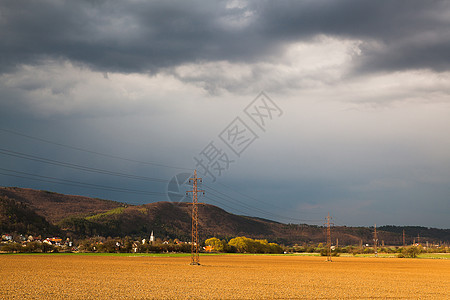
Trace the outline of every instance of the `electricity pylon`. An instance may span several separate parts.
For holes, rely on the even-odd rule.
[[[375,223],[374,230],[374,249],[375,257],[379,256],[378,255],[377,251],[378,241],[376,228],[376,224]]]
[[[189,179],[189,183],[193,183],[193,189],[190,191],[186,191],[186,195],[191,192],[193,196],[192,207],[192,222],[191,245],[191,265],[200,265],[199,260],[199,249],[198,226],[198,206],[197,208],[198,200],[198,192],[205,194],[204,190],[198,190],[198,183],[202,183],[202,178],[197,178],[196,170],[194,170],[194,177]]]
[[[325,225],[327,225],[327,260],[325,261],[329,262],[327,261],[331,262],[332,261],[331,256],[331,224],[333,223],[330,223],[331,218],[329,212],[327,218],[326,216],[326,221]]]

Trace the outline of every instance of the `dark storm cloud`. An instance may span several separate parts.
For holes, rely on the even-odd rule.
[[[52,1],[2,1],[0,9],[0,34],[2,38],[0,57],[1,71],[6,72],[19,64],[34,64],[47,59],[66,59],[87,65],[96,70],[127,72],[155,72],[162,68],[175,66],[188,62],[226,60],[234,62],[251,62],[264,60],[268,56],[276,56],[283,45],[300,40],[305,40],[321,34],[363,40],[362,54],[355,63],[360,70],[395,70],[427,68],[439,71],[448,70],[450,63],[450,3],[446,1],[363,1],[356,0],[338,1],[232,1],[198,1],[189,3],[185,1]]]
[[[446,1],[360,1],[356,0],[338,1],[324,1],[278,2],[272,7],[266,7],[260,19],[267,21],[260,26],[265,26],[266,36],[281,37],[289,41],[318,34],[325,34],[340,37],[361,39],[364,43],[362,45],[362,57],[357,61],[358,67],[367,71],[374,70],[394,70],[427,68],[439,71],[447,70],[450,66],[450,2]]]
[[[63,4],[53,1],[29,2],[25,1],[3,3],[1,33],[2,37],[2,67],[10,67],[20,63],[32,63],[40,59],[63,58],[86,64],[96,69],[124,72],[151,72],[157,69],[199,59],[210,60],[234,57],[239,53],[243,55],[252,50],[247,39],[240,41],[246,43],[233,46],[231,41],[238,42],[242,31],[234,37],[217,23],[218,18],[226,16],[223,5],[203,3],[189,4],[183,1],[178,3],[170,2],[112,2],[108,1],[91,3],[80,1]]]

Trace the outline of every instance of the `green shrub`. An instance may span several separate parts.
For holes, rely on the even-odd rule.
[[[235,248],[237,252],[244,253],[283,253],[283,248],[275,243],[270,243],[266,240],[254,240],[250,238],[242,237],[236,237],[229,241],[228,245]]]
[[[415,258],[421,253],[421,249],[417,247],[413,246],[405,248],[402,251],[397,257],[402,258]]]
[[[331,256],[335,257],[339,257],[340,255],[339,251],[336,249],[334,250],[332,250],[330,254],[331,254]],[[328,254],[327,250],[328,249],[324,248],[320,251],[320,255],[323,256],[327,256]]]

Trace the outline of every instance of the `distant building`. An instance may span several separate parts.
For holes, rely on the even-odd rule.
[[[43,242],[48,244],[51,245],[61,246],[62,239],[61,238],[53,237],[52,238],[48,238],[43,241]]]
[[[8,241],[12,241],[13,239],[13,237],[11,235],[7,234],[6,234],[2,236],[2,239]]]

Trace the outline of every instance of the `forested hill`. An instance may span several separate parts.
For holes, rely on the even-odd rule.
[[[36,235],[58,235],[62,233],[58,226],[49,223],[44,217],[39,215],[27,205],[4,196],[0,196],[0,235],[7,233],[26,233]]]
[[[105,212],[117,207],[123,206],[126,204],[113,201],[79,196],[67,195],[46,191],[22,188],[10,187],[0,188],[0,196],[5,196],[16,201],[27,205],[27,206],[38,214],[46,218],[50,223],[56,223],[71,215],[81,215]]]
[[[25,234],[39,235],[55,233],[76,238],[82,238],[91,236],[120,237],[126,236],[147,237],[152,230],[157,237],[185,240],[190,240],[191,222],[191,205],[187,203],[158,202],[142,205],[128,205],[124,203],[78,196],[72,196],[37,190],[17,188],[0,188],[0,219],[3,223],[0,230]],[[239,236],[264,239],[284,244],[320,243],[326,240],[323,227],[311,225],[284,224],[254,217],[234,215],[216,206],[200,203],[199,208],[199,232],[201,239],[215,236],[221,238],[229,238]],[[383,226],[378,228],[378,239],[388,245],[401,245],[403,229],[405,229],[407,243],[411,243],[419,233],[423,242],[427,241],[431,242],[450,241],[450,230],[409,226],[405,227],[393,226]],[[373,237],[373,228],[365,227],[333,227],[332,232],[333,241],[339,240],[340,245],[367,243],[371,244]]]

